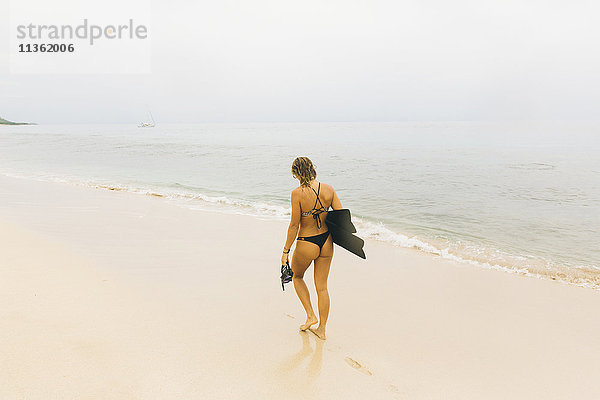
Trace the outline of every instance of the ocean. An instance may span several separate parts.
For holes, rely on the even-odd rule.
[[[154,128],[138,128],[134,125],[66,125],[0,126],[0,173],[16,177],[60,182],[159,195],[184,207],[221,212],[250,214],[260,218],[289,219],[289,192],[297,185],[289,170],[296,156],[308,156],[315,164],[319,180],[333,185],[345,208],[350,208],[361,236],[419,250],[457,261],[600,290],[600,122],[392,122],[386,123],[282,123],[158,125]]]

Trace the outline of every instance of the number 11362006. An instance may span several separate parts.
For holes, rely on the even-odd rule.
[[[32,44],[19,44],[19,53],[56,53],[75,52],[74,44],[39,44],[36,43]]]

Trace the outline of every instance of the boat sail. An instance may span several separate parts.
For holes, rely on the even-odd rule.
[[[142,128],[146,128],[155,127],[155,122],[151,112],[148,110],[151,122],[143,122],[138,125],[138,127]]]

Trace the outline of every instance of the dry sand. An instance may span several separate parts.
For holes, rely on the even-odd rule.
[[[365,262],[337,247],[330,278],[331,312],[326,343],[296,329],[305,316],[290,284],[283,293],[279,284],[279,259],[287,224],[240,215],[190,210],[160,198],[124,192],[0,177],[0,399],[308,399],[600,399],[600,292],[451,262],[412,250],[367,240]]]

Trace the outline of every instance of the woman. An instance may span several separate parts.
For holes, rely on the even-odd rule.
[[[292,164],[292,175],[300,181],[300,186],[294,189],[291,194],[291,219],[281,261],[284,265],[288,260],[289,252],[293,242],[297,239],[296,246],[293,256],[291,266],[293,273],[293,281],[295,290],[307,314],[306,322],[299,327],[303,331],[309,329],[321,339],[326,340],[325,330],[329,312],[330,301],[327,286],[327,281],[333,254],[333,243],[325,222],[327,211],[330,207],[335,210],[342,208],[341,202],[332,186],[316,181],[316,172],[311,160],[306,157],[297,157]],[[319,320],[315,315],[307,286],[303,279],[305,272],[314,260],[314,278],[318,299]],[[320,323],[315,330],[310,327],[318,322]]]

